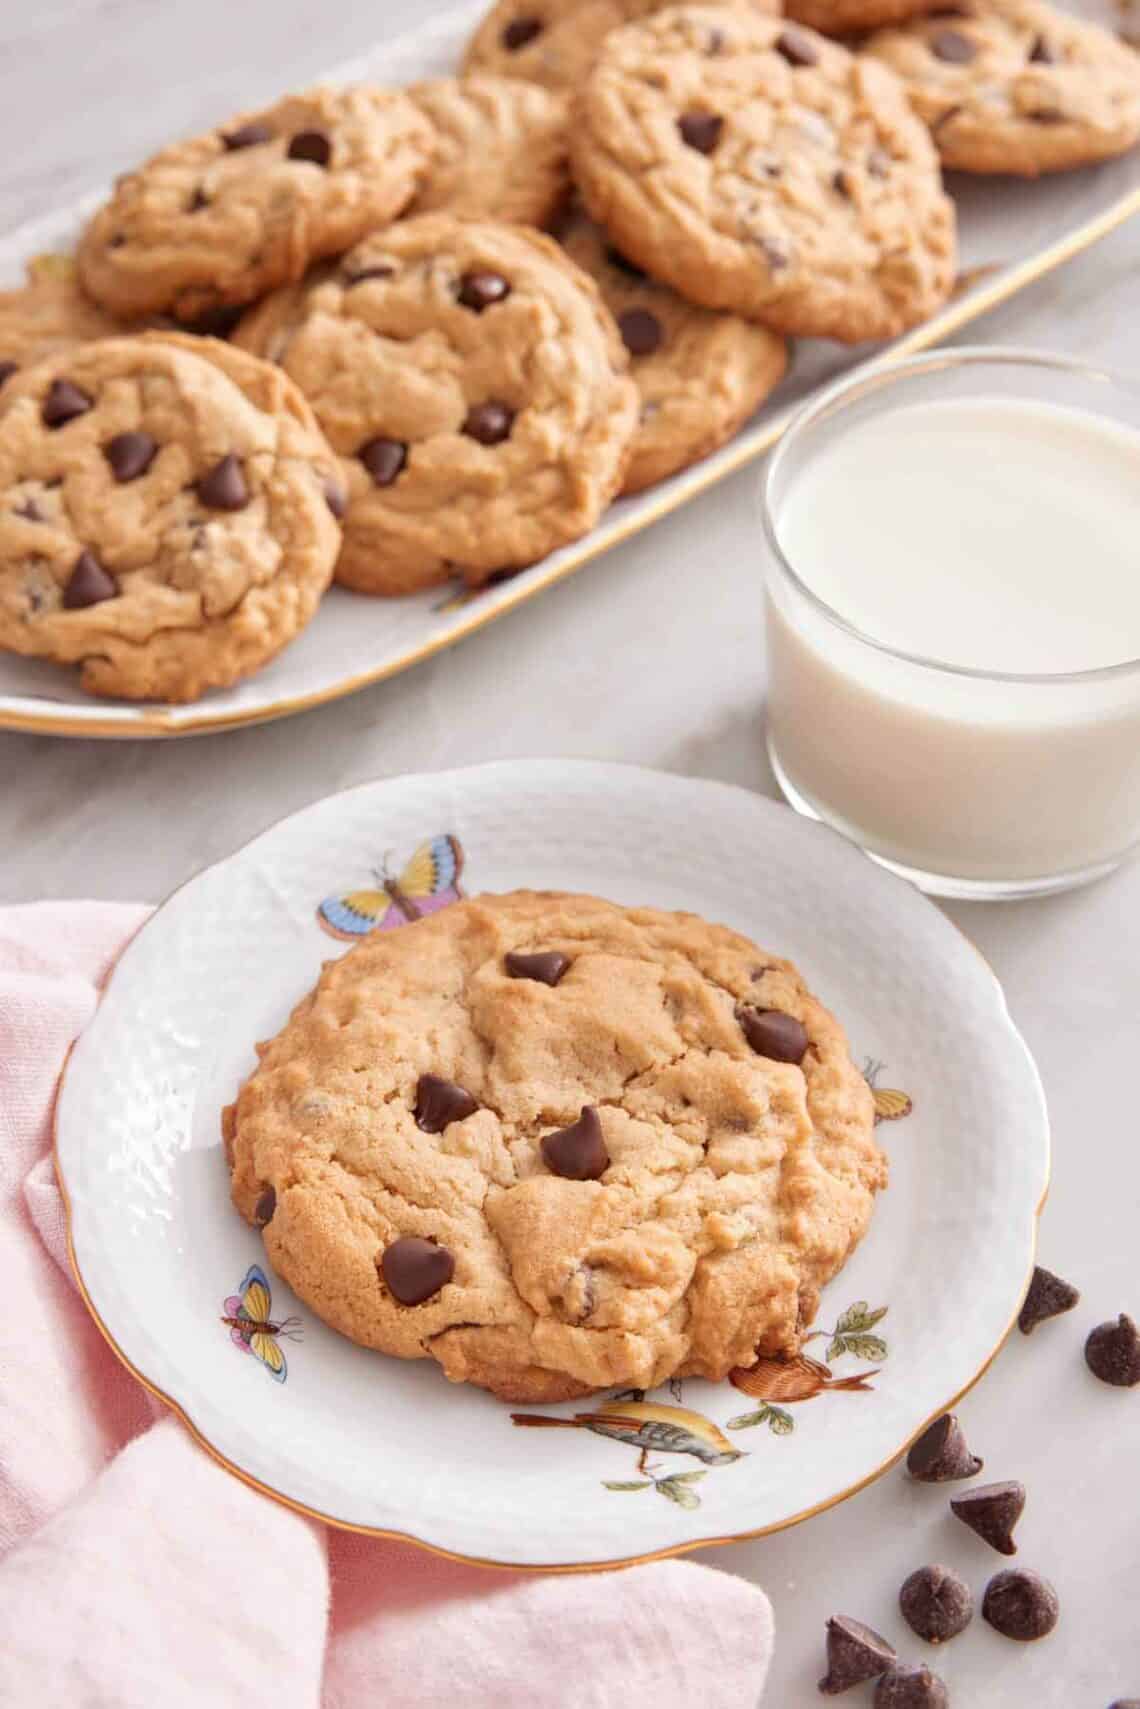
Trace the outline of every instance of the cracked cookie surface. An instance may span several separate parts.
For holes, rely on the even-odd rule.
[[[887,1168],[873,1135],[873,1102],[837,1021],[809,994],[796,970],[732,931],[690,915],[616,906],[590,897],[519,892],[465,901],[397,931],[374,933],[325,971],[277,1038],[259,1048],[260,1063],[223,1119],[235,1206],[262,1232],[271,1265],[322,1319],[357,1342],[405,1358],[434,1357],[452,1380],[477,1383],[510,1400],[564,1399],[610,1385],[649,1388],[678,1373],[718,1378],[756,1355],[794,1353],[824,1285],[864,1234]]]
[[[628,257],[696,303],[739,313],[790,334],[834,337],[848,342],[892,336],[932,314],[953,288],[956,244],[953,207],[942,189],[937,155],[925,125],[912,113],[900,80],[875,61],[858,59],[833,41],[781,20],[712,8],[679,7],[610,35],[578,98],[571,128],[572,166],[587,209]]]
[[[581,212],[575,212],[562,222],[557,236],[573,260],[596,280],[631,355],[631,375],[640,393],[639,418],[623,492],[637,493],[700,460],[731,438],[782,379],[787,365],[787,348],[782,336],[742,317],[700,308],[648,277],[609,244],[603,232]]]
[[[375,227],[395,217],[409,203],[430,158],[433,142],[430,123],[404,93],[361,86],[342,89],[320,87],[287,97],[258,113],[239,115],[212,132],[169,146],[118,180],[111,199],[95,214],[80,242],[78,261],[82,285],[98,303],[125,317],[167,312],[187,323],[227,306],[247,303],[273,287],[300,278],[312,260],[342,252]]]
[[[446,581],[458,573],[477,586],[500,570],[523,567],[589,530],[620,488],[638,408],[625,348],[594,284],[549,238],[523,227],[430,214],[400,222],[358,246],[321,278],[271,297],[240,324],[235,342],[280,363],[309,399],[342,465],[348,500],[337,580],[362,591],[397,595]]]
[[[42,257],[29,264],[26,284],[0,293],[0,387],[20,369],[66,346],[111,336],[129,330],[85,297],[78,286],[74,265],[62,256]]]
[[[1140,55],[1094,23],[1065,14],[1037,0],[962,0],[950,13],[878,32],[865,44],[865,53],[890,67],[904,82],[914,108],[931,129],[944,165],[965,171],[1030,176],[1073,168],[1127,152],[1140,138]]]
[[[428,172],[413,204],[412,213],[440,211],[467,218],[483,218],[546,227],[564,205],[570,193],[568,146],[568,102],[566,96],[514,78],[485,75],[434,80],[412,86],[407,92],[435,128],[435,146]]]
[[[310,620],[331,577],[340,537],[327,494],[339,505],[337,467],[307,404],[284,374],[248,354],[211,340],[154,333],[70,347],[15,374],[0,392],[0,648],[79,667],[82,688],[99,695],[184,701],[247,675],[277,653]]]

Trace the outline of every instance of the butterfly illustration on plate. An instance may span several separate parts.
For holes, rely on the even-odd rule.
[[[270,1316],[272,1301],[270,1286],[260,1266],[251,1265],[240,1284],[239,1293],[225,1298],[222,1321],[230,1330],[231,1341],[244,1352],[252,1353],[264,1366],[276,1382],[284,1383],[287,1376],[287,1363],[280,1341],[284,1339],[302,1340],[301,1318],[292,1316],[276,1323]]]
[[[440,834],[419,846],[397,878],[390,877],[386,860],[375,887],[326,896],[317,910],[318,923],[328,934],[340,940],[353,941],[375,930],[391,930],[439,910],[462,897],[459,881],[465,860],[459,840],[451,834]]]

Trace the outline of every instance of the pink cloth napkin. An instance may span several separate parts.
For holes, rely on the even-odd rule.
[[[655,1709],[754,1709],[762,1691],[772,1647],[772,1613],[765,1594],[741,1580],[689,1562],[662,1562],[624,1572],[563,1577],[505,1574],[451,1564],[416,1549],[327,1530],[265,1499],[219,1468],[117,1362],[82,1306],[68,1268],[63,1208],[50,1161],[50,1111],[66,1048],[93,1013],[99,988],[120,949],[147,916],[139,907],[74,903],[0,909],[0,1620],[1,1709],[203,1709],[269,1704],[283,1709],[373,1709],[403,1701],[447,1702],[465,1709],[604,1709],[652,1704]]]

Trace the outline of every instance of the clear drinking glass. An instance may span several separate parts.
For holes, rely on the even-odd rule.
[[[780,512],[802,469],[834,438],[875,413],[933,399],[1002,397],[1061,404],[1140,430],[1140,385],[1074,360],[1017,350],[965,348],[884,363],[830,388],[798,415],[765,466],[762,505],[768,555],[767,612],[769,674],[768,749],[780,787],[795,809],[824,821],[930,893],[953,897],[997,899],[1039,895],[1080,885],[1106,874],[1140,845],[1140,659],[1084,672],[1030,675],[970,669],[893,650],[861,632],[812,592],[780,546]],[[1140,471],[1137,467],[1137,573],[1140,577]]]

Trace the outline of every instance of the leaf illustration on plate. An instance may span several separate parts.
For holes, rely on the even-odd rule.
[[[675,1483],[688,1484],[699,1482],[708,1475],[706,1468],[671,1474],[670,1481]]]
[[[843,1337],[843,1351],[876,1363],[881,1362],[888,1357],[887,1343],[879,1336],[863,1333]]]
[[[784,1436],[793,1433],[795,1426],[795,1421],[791,1414],[784,1409],[766,1402],[754,1412],[738,1415],[728,1421],[726,1428],[732,1430],[752,1428],[767,1423],[773,1434]]]
[[[700,1497],[677,1476],[670,1476],[657,1481],[656,1486],[657,1492],[686,1510],[693,1510],[700,1507]]]
[[[619,1492],[628,1492],[637,1491],[651,1487],[652,1480],[619,1481],[609,1480],[602,1480],[604,1487],[609,1490]]]
[[[779,1407],[771,1405],[768,1408],[768,1425],[772,1433],[778,1435],[789,1435],[794,1431],[795,1423],[793,1416],[785,1410]]]
[[[842,1313],[836,1323],[835,1332],[838,1335],[870,1329],[885,1316],[889,1308],[884,1307],[871,1310],[867,1301],[857,1301]]]

